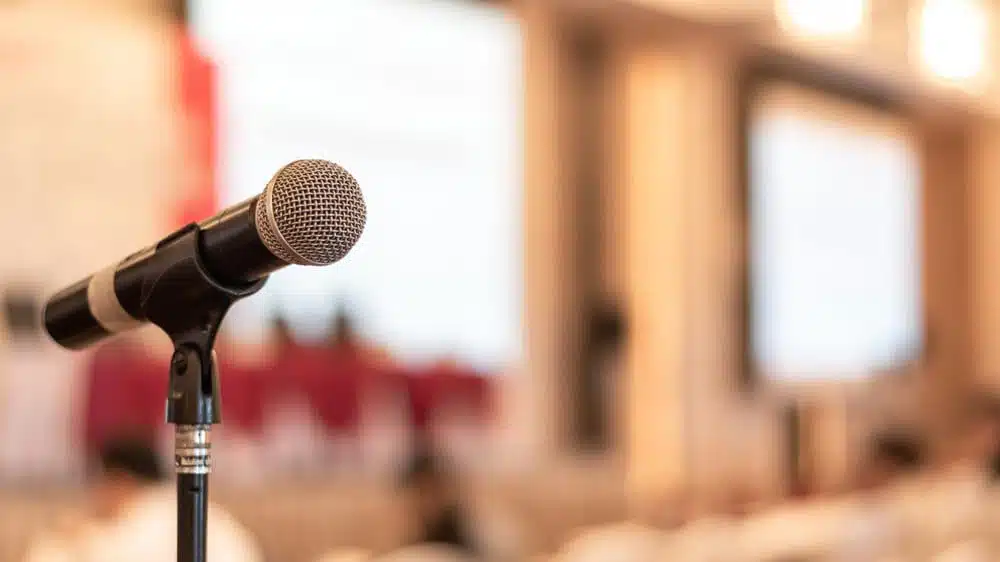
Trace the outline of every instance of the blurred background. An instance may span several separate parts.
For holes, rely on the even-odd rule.
[[[64,529],[103,519],[90,513],[110,475],[152,475],[142,458],[170,461],[174,429],[163,422],[170,342],[155,330],[141,330],[82,353],[63,351],[47,340],[37,318],[48,294],[178,228],[261,192],[275,170],[293,159],[322,158],[343,164],[360,182],[369,208],[365,234],[347,258],[329,268],[288,267],[229,313],[218,343],[224,423],[213,429],[213,499],[245,529],[261,561],[362,560],[421,543],[475,544],[480,558],[574,562],[688,559],[820,560],[1000,559],[994,480],[1000,472],[1000,6],[993,0],[12,0],[0,2],[0,231],[9,241],[0,246],[0,562],[50,562],[33,545],[52,533],[73,553]],[[412,530],[453,510],[472,539]]]

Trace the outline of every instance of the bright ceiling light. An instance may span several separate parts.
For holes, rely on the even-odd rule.
[[[856,35],[863,26],[867,11],[867,0],[778,0],[778,18],[786,30],[801,34],[820,36],[847,36]]]
[[[985,69],[989,31],[986,8],[980,0],[925,0],[923,9],[920,16],[920,52],[923,63],[930,72],[943,79],[960,81],[975,78]]]

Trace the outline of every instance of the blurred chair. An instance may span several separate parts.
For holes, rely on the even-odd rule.
[[[813,501],[792,504],[749,519],[743,523],[731,538],[740,555],[753,560],[794,559],[814,559],[829,556],[842,546],[847,520],[858,515],[851,501]]]
[[[283,351],[270,367],[268,375],[261,381],[264,418],[263,437],[267,448],[275,453],[270,457],[271,470],[290,473],[328,472],[331,468],[341,471],[351,471],[360,465],[360,451],[358,431],[360,404],[360,381],[364,374],[357,365],[338,360],[325,348],[296,345],[286,345]]]
[[[991,558],[986,545],[979,541],[973,540],[967,540],[951,546],[933,558],[933,562],[990,562]]]
[[[267,381],[270,375],[265,367],[254,365],[247,365],[231,360],[226,356],[221,356],[219,368],[220,383],[223,395],[224,421],[231,431],[256,437],[262,434],[264,422],[264,405],[267,394]]]
[[[443,361],[426,370],[412,374],[409,386],[413,408],[419,415],[414,421],[415,425],[432,433],[440,446],[442,454],[463,471],[478,470],[492,465],[489,434],[493,417],[493,389],[490,379],[477,372],[450,361]]]
[[[495,494],[491,496],[483,485],[471,495],[471,509],[472,519],[475,523],[473,533],[476,541],[489,555],[490,560],[495,562],[522,561],[528,552],[523,527],[524,521],[520,521],[507,505]]]
[[[407,392],[407,384],[403,374],[396,369],[384,369],[376,368],[371,371],[369,379],[362,384],[359,435],[363,468],[365,473],[388,480],[396,478],[402,471],[413,450],[414,442],[412,423],[411,402]]]
[[[632,523],[622,523],[614,525],[587,530],[564,546],[554,559],[555,562],[656,562],[662,559],[664,539],[664,534],[655,529]]]
[[[321,557],[317,562],[369,562],[372,558],[372,553],[363,549],[338,549]]]
[[[362,416],[364,384],[371,378],[372,368],[360,357],[327,349],[316,349],[311,360],[314,366],[298,374],[301,385],[319,419],[325,427],[329,456],[324,462],[341,469],[355,470],[362,466],[362,451],[360,443],[360,429]]]
[[[30,341],[13,340],[6,343],[0,351],[0,480],[9,483],[42,485],[65,484],[77,481],[83,472],[83,452],[81,444],[77,403],[86,383],[80,368],[79,358]]]
[[[430,544],[404,548],[375,559],[375,562],[469,562],[472,560],[460,552],[450,547],[441,545]]]
[[[298,360],[291,368],[298,371],[287,374],[294,375],[297,384],[309,399],[317,414],[333,437],[346,438],[356,438],[360,417],[362,383],[369,377],[369,367],[362,361],[323,349],[300,348]]]
[[[434,422],[435,416],[443,410],[458,406],[474,415],[478,423],[489,423],[491,416],[494,390],[489,379],[476,372],[448,362],[442,362],[426,370],[415,372],[411,371],[405,373],[414,415],[414,424],[421,429],[425,429]]]
[[[708,516],[699,518],[667,533],[662,545],[661,559],[673,562],[701,562],[729,560],[756,560],[760,559],[742,551],[738,540],[742,526],[741,522],[732,520],[727,517]]]
[[[267,474],[289,477],[300,477],[319,474],[343,467],[343,463],[336,464],[326,463],[330,442],[324,425],[307,398],[299,394],[290,393],[266,404],[264,429],[261,442],[263,449],[268,452],[262,460],[262,466]]]
[[[973,539],[987,513],[987,490],[980,474],[973,469],[968,470],[951,470],[937,476],[933,482],[913,492],[917,510],[922,508],[923,512],[919,520],[927,552],[946,552],[959,543]]]
[[[107,440],[127,432],[146,437],[152,437],[163,430],[163,406],[166,394],[165,384],[168,367],[166,363],[155,359],[135,340],[125,338],[106,343],[94,353],[89,370],[85,400],[84,439],[89,453],[96,452]]]

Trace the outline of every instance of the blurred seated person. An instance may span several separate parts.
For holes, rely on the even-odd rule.
[[[430,449],[421,443],[403,474],[402,483],[407,521],[410,533],[398,548],[374,558],[364,551],[353,549],[337,549],[321,557],[319,562],[330,562],[376,560],[380,562],[401,562],[405,561],[430,562],[454,562],[491,559],[484,555],[470,529],[470,521],[461,502],[456,481],[440,460],[430,453]]]
[[[95,482],[91,517],[87,521],[69,526],[40,539],[29,547],[24,562],[137,562],[174,562],[176,558],[176,492],[174,486],[166,484],[164,471],[156,454],[150,445],[140,440],[120,439],[108,443],[101,449],[99,481]],[[262,558],[255,540],[233,517],[217,506],[210,505],[208,519],[207,558],[213,562],[259,562]]]
[[[612,525],[601,526],[586,530],[565,544],[554,558],[555,562],[654,562],[658,560],[681,560],[689,559],[684,553],[679,555],[674,543],[666,542],[663,534],[652,527],[637,523],[625,522]]]
[[[862,475],[860,496],[851,516],[846,522],[841,553],[846,560],[879,560],[901,557],[912,557],[919,546],[913,536],[918,530],[914,525],[914,516],[919,517],[920,507],[908,511],[906,503],[912,500],[922,484],[921,477],[924,460],[924,453],[918,439],[904,432],[887,432],[875,437],[870,446],[867,467]]]
[[[329,330],[327,342],[327,348],[337,357],[360,360],[367,363],[381,365],[391,363],[391,355],[385,350],[379,348],[364,340],[357,329],[355,320],[346,309],[339,306],[333,316]]]
[[[903,431],[881,433],[873,439],[868,452],[869,456],[867,468],[861,476],[861,491],[877,493],[882,490],[912,484],[920,474],[925,462],[925,454],[918,438]]]
[[[277,315],[272,320],[270,328],[270,334],[271,346],[275,355],[279,358],[295,351],[298,347],[298,343],[295,339],[293,332],[287,319],[281,315]]]
[[[274,317],[271,329],[275,352],[270,365],[271,376],[265,376],[260,384],[263,389],[262,426],[262,445],[269,453],[262,463],[265,472],[304,474],[326,472],[332,467],[351,471],[361,462],[357,436],[361,412],[360,384],[363,373],[357,367],[358,363],[344,355],[335,355],[327,346],[297,342],[291,326],[284,316]],[[355,339],[349,328],[344,338],[352,343]]]
[[[0,473],[10,480],[25,483],[33,480],[38,482],[71,481],[80,476],[78,445],[75,433],[75,400],[85,388],[79,356],[62,352],[47,342],[40,324],[41,308],[38,296],[30,287],[7,289],[1,297],[0,315],[6,328],[6,343],[0,351]]]
[[[683,561],[724,560],[739,558],[739,553],[734,550],[739,543],[740,533],[744,523],[742,511],[734,508],[734,495],[721,496],[710,500],[703,497],[699,499],[693,492],[678,501],[672,527],[667,527],[665,544],[667,559]]]
[[[989,393],[976,394],[964,407],[964,416],[957,427],[953,441],[957,446],[948,462],[936,476],[934,486],[928,495],[932,500],[924,508],[929,510],[934,527],[924,532],[932,541],[930,549],[936,561],[959,562],[974,562],[996,559],[1000,554],[997,518],[1000,501],[996,494],[997,461],[1000,442],[1000,429],[997,397]]]
[[[638,516],[639,521],[648,525],[668,532],[680,529],[695,519],[696,506],[690,494],[680,491],[675,491],[667,493],[659,494],[656,501],[651,501],[648,505],[644,503],[637,505]]]
[[[923,457],[919,442],[905,432],[884,433],[872,439],[869,444],[861,478],[863,491],[857,496],[814,496],[761,512],[745,519],[738,531],[736,554],[754,560],[804,559],[823,559],[869,561],[882,560],[898,555],[904,539],[908,537],[911,515],[900,502],[920,483],[920,468]]]
[[[741,520],[746,519],[763,510],[763,501],[759,492],[749,485],[738,485],[727,498],[727,502],[725,506],[727,515],[735,520]]]
[[[372,553],[364,549],[348,548],[335,550],[321,557],[317,562],[369,562],[373,557]]]
[[[419,545],[404,548],[375,559],[376,562],[469,562],[476,559],[467,553],[457,549],[445,545],[435,544],[429,545]]]
[[[429,448],[421,447],[416,451],[404,476],[403,484],[408,516],[412,532],[408,546],[436,545],[448,548],[471,558],[486,559],[474,534],[471,521],[462,502],[456,477],[446,468],[441,460],[432,455]]]
[[[355,328],[354,321],[344,308],[338,307],[333,316],[328,335],[328,346],[331,350],[348,355],[352,355],[361,353],[363,346],[361,339]]]
[[[997,495],[995,463],[998,449],[997,401],[995,397],[985,394],[976,396],[964,408],[964,416],[957,427],[952,442],[957,445],[949,460],[935,475],[933,486],[926,493],[929,500],[925,506],[929,513],[928,520],[934,525],[925,532],[935,541],[933,547],[940,559],[986,557],[987,548],[992,552],[989,556],[995,558],[1000,555],[997,516],[1000,512],[1000,499]]]
[[[162,335],[145,329],[119,334],[97,347],[91,358],[84,390],[84,432],[88,458],[99,453],[104,444],[120,435],[124,427],[131,433],[151,434],[163,424],[163,381],[168,369],[168,364],[165,359],[170,357],[171,352],[159,352],[151,341]]]
[[[1000,560],[1000,398],[991,395],[986,401],[983,410],[984,437],[983,437],[986,460],[985,470],[988,489],[984,500],[985,504],[981,534],[985,538],[990,557]]]
[[[989,485],[994,488],[1000,487],[1000,397],[990,394],[977,399],[978,404],[979,420],[978,424],[980,436],[980,449],[977,453],[984,458],[984,469]]]
[[[993,469],[992,465],[1000,436],[994,416],[994,398],[984,395],[974,397],[964,410],[965,414],[957,429],[954,441],[958,446],[948,467],[953,471],[962,472],[983,484],[987,484],[993,479]]]
[[[996,435],[983,399],[977,398],[966,406],[951,439],[947,443],[952,449],[943,462],[934,471],[919,493],[926,514],[921,522],[926,524],[921,534],[929,541],[929,548],[939,552],[961,542],[982,537],[990,506],[990,484],[992,476],[990,464],[995,446]]]

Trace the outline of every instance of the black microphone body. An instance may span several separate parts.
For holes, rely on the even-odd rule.
[[[159,251],[175,237],[176,233],[168,236],[156,244],[135,253],[113,266],[113,273],[106,270],[87,277],[51,297],[44,308],[44,325],[55,342],[70,349],[82,349],[116,333],[133,328],[146,321],[142,303],[144,282],[152,272],[159,270],[158,257],[162,255]],[[289,264],[274,256],[262,242],[255,224],[255,210],[259,195],[227,209],[199,223],[199,254],[206,271],[222,286],[244,287]],[[113,309],[115,300],[128,318],[107,309]],[[98,275],[111,280],[95,279]],[[177,232],[186,232],[188,226]]]
[[[354,246],[363,231],[366,208],[355,179],[338,165],[320,160],[300,160],[287,165],[276,173],[262,194],[232,206],[194,225],[189,225],[168,236],[156,244],[133,254],[114,265],[91,275],[57,293],[47,301],[44,311],[44,327],[56,344],[72,349],[82,349],[111,335],[139,327],[148,321],[145,298],[177,255],[169,251],[173,241],[197,229],[197,248],[191,254],[208,281],[234,293],[247,290],[274,271],[291,264],[323,266],[338,261]],[[178,306],[192,302],[184,298],[185,287],[172,287]],[[178,315],[199,315],[200,310],[178,311]]]

